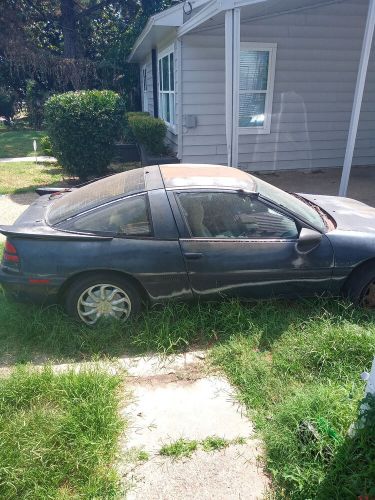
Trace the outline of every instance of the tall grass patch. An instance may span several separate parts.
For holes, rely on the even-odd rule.
[[[120,378],[96,371],[76,373],[71,372],[55,375],[47,368],[37,374],[23,367],[17,369],[7,378],[1,379],[0,390],[0,497],[5,499],[34,498],[72,498],[76,499],[99,498],[116,498],[119,492],[119,479],[113,466],[116,455],[118,437],[123,425],[118,414],[119,399],[118,394]]]
[[[364,385],[359,376],[362,371],[370,369],[372,359],[375,353],[375,329],[373,315],[345,303],[308,301],[286,309],[282,315],[279,309],[280,325],[279,330],[272,321],[270,330],[266,320],[263,329],[258,323],[258,332],[253,335],[235,335],[213,348],[212,357],[214,364],[223,368],[230,379],[238,388],[239,396],[247,407],[265,444],[265,456],[268,471],[272,474],[277,497],[298,499],[315,498],[354,498],[358,496],[373,495],[375,490],[374,463],[368,458],[375,455],[369,445],[374,443],[373,425],[362,430],[359,438],[352,440],[348,435],[349,426],[357,420],[360,403],[364,394]],[[355,449],[355,459],[348,453],[348,449]]]

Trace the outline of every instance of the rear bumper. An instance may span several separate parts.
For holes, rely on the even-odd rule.
[[[7,296],[17,301],[38,304],[50,304],[58,302],[58,294],[63,280],[53,279],[49,280],[49,284],[41,283],[30,283],[30,278],[26,276],[16,273],[6,272],[0,265],[0,284],[3,288]]]

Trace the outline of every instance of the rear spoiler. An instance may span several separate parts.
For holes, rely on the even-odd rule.
[[[94,235],[79,233],[75,233],[64,231],[54,229],[46,225],[29,226],[7,225],[0,225],[0,233],[8,237],[33,239],[66,240],[112,240],[113,236],[106,236]]]
[[[40,187],[34,190],[40,196],[46,195],[57,194],[62,193],[69,192],[73,189],[69,188],[49,187]]]

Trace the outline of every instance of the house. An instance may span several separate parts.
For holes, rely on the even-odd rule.
[[[168,141],[182,162],[219,164],[235,166],[251,171],[265,171],[287,169],[305,169],[343,166],[348,176],[352,165],[375,165],[375,66],[374,53],[371,49],[375,17],[375,0],[191,0],[179,3],[150,18],[134,46],[128,61],[140,63],[143,109],[165,120],[168,127]]]

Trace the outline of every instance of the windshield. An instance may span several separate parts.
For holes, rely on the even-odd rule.
[[[83,212],[114,199],[145,190],[144,174],[143,167],[107,177],[57,197],[50,207],[47,216],[49,224],[54,225],[73,216]]]
[[[294,214],[321,231],[325,231],[326,227],[323,220],[317,211],[309,205],[292,195],[261,180],[256,177],[257,188],[260,195],[285,208]]]

